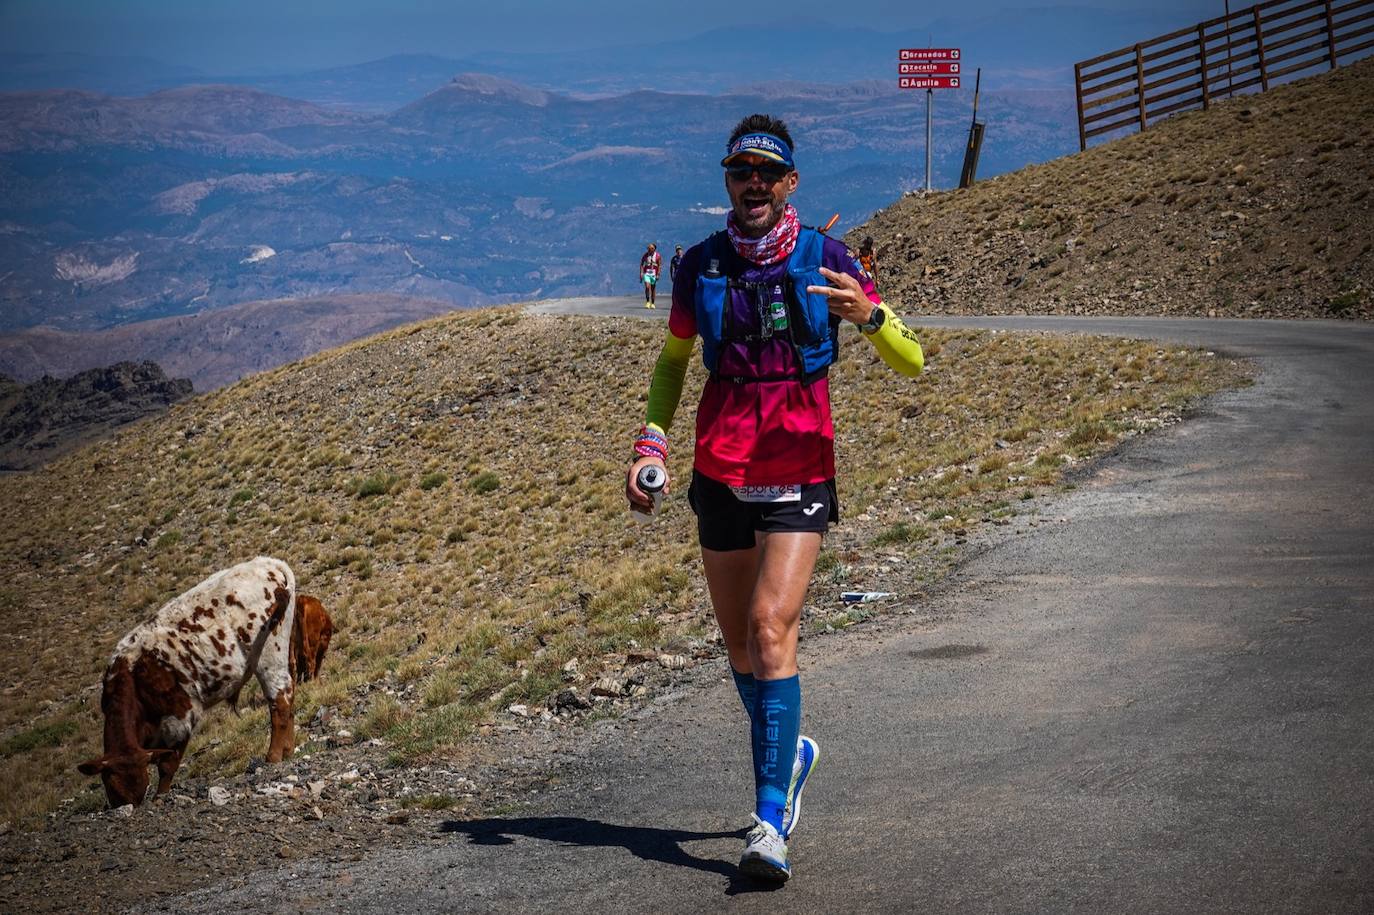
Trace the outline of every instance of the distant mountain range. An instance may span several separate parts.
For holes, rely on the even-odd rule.
[[[483,52],[463,59],[410,53],[354,65],[265,76],[217,75],[141,57],[27,53],[0,55],[0,116],[0,333],[44,324],[75,333],[270,299],[380,293],[471,305],[533,297],[631,292],[635,262],[646,241],[690,244],[720,224],[723,213],[717,154],[730,127],[743,114],[766,109],[792,124],[804,179],[796,200],[809,222],[840,213],[842,230],[920,184],[924,149],[924,94],[894,88],[896,48],[933,41],[963,48],[966,68],[986,67],[979,117],[988,124],[979,175],[990,176],[1074,150],[1075,129],[1069,69],[1074,59],[1179,25],[1178,11],[1121,14],[1089,7],[1011,11],[991,21],[941,19],[918,35],[858,19],[847,29],[794,21],[775,29],[722,28],[631,46],[550,53]],[[934,181],[948,188],[958,174],[974,94],[966,88],[936,95]]]
[[[937,17],[917,28],[904,28],[855,8],[852,25],[844,28],[792,18],[764,31],[757,27],[697,26],[701,31],[688,32],[680,15],[641,43],[550,52],[488,51],[457,57],[404,53],[358,64],[296,70],[284,61],[273,76],[199,70],[140,57],[63,54],[0,54],[0,91],[77,88],[117,95],[141,95],[198,82],[250,86],[275,94],[358,110],[393,110],[429,92],[457,72],[480,71],[552,91],[576,95],[619,94],[640,89],[718,94],[743,84],[777,80],[838,83],[895,77],[896,48],[927,45],[962,48],[970,67],[984,67],[991,89],[1070,86],[1073,62],[1188,25],[1220,10],[1156,5],[1143,10],[1121,11],[1081,4],[1008,9],[991,16],[965,17],[956,10],[935,10]]]
[[[767,109],[793,125],[804,180],[796,199],[804,218],[820,224],[836,211],[851,226],[917,184],[925,100],[876,80],[844,86],[772,82],[718,95],[641,91],[601,98],[579,98],[473,72],[461,75],[391,114],[354,113],[235,86],[182,87],[132,99],[66,89],[0,95],[0,332],[44,324],[67,330],[89,330],[260,300],[361,293],[411,295],[465,305],[533,297],[628,292],[635,288],[635,263],[646,241],[691,243],[721,224],[724,198],[717,158],[731,125],[743,114]],[[1071,94],[1062,90],[985,91],[979,116],[990,125],[980,173],[987,176],[1073,149]],[[936,181],[948,187],[959,169],[972,94],[951,94],[936,102]]]
[[[189,379],[199,393],[208,391],[256,373],[401,325],[452,311],[451,302],[410,296],[367,294],[311,297],[249,302],[191,315],[136,322],[98,331],[68,332],[42,326],[0,336],[0,374],[26,383],[48,375],[64,377],[119,361],[154,361],[173,377]]]

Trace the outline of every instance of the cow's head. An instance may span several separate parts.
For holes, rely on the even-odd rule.
[[[115,808],[130,804],[137,806],[143,802],[149,783],[148,766],[176,752],[168,749],[138,750],[131,753],[115,755],[106,754],[78,765],[78,771],[89,776],[99,775],[102,779],[110,807]]]

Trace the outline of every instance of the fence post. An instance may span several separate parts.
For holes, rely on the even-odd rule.
[[[1147,120],[1142,50],[1140,44],[1134,46],[1136,59],[1137,85],[1140,128],[1143,132],[1147,127]]]
[[[1228,84],[1227,91],[1227,99],[1234,97],[1233,79],[1233,52],[1231,32],[1232,25],[1228,2],[1224,21],[1225,25],[1226,49],[1227,80]]]
[[[1198,43],[1201,72],[1202,104],[1204,110],[1208,109],[1210,100],[1209,95],[1207,54],[1205,33],[1203,24],[1199,23],[1197,28],[1198,36]]]
[[[1335,69],[1337,65],[1337,57],[1334,30],[1331,0],[1325,0],[1324,6],[1325,12],[1325,18],[1329,52],[1329,61],[1330,69]]]
[[[1080,141],[1080,151],[1086,150],[1086,142],[1082,78],[1082,63],[1074,63],[1078,122],[1078,129]]]
[[[1260,8],[1258,4],[1252,8],[1257,49],[1258,61],[1262,91],[1267,91],[1269,87],[1266,66]]]

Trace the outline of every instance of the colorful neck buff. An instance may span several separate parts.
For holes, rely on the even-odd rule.
[[[795,247],[800,227],[799,219],[795,208],[789,203],[785,207],[781,220],[765,236],[755,239],[745,237],[738,231],[732,211],[727,217],[727,233],[736,250],[743,258],[763,267],[787,258]]]

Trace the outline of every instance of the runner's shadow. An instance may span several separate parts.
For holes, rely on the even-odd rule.
[[[573,846],[590,847],[622,847],[643,860],[690,868],[726,877],[730,882],[726,893],[731,895],[774,888],[742,877],[735,866],[724,861],[699,858],[684,850],[681,843],[694,841],[727,838],[744,839],[746,829],[720,832],[705,832],[616,825],[582,817],[538,817],[493,818],[463,821],[444,821],[439,828],[440,833],[466,834],[471,845],[505,845],[514,843],[514,836],[521,836]]]

